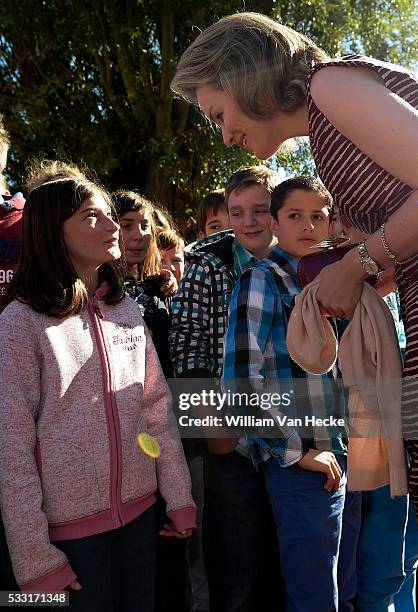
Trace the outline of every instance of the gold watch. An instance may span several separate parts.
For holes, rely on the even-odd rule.
[[[380,273],[382,269],[376,261],[372,258],[370,256],[366,248],[364,241],[357,245],[359,255],[362,266],[364,271],[370,276],[376,275]]]

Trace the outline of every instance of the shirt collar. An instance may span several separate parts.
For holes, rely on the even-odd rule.
[[[277,264],[281,267],[286,267],[294,280],[297,280],[299,283],[297,272],[298,268],[299,260],[290,255],[279,247],[273,248],[269,255],[267,259]]]
[[[212,234],[194,242],[186,247],[187,251],[192,253],[201,249],[201,248],[218,241],[222,239],[227,236],[231,236],[234,237],[234,232],[229,229]]]
[[[248,269],[254,266],[259,260],[247,250],[241,244],[235,237],[233,243],[234,265],[234,271],[237,277],[239,277]]]

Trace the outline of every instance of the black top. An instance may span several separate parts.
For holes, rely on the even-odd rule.
[[[161,295],[160,290],[165,278],[161,276],[154,276],[142,281],[138,281],[132,277],[125,277],[125,288],[128,295],[136,301],[147,326],[151,333],[152,337],[163,372],[166,378],[173,377],[173,371],[169,353],[169,345],[168,340],[171,327],[171,319],[169,309],[169,301]]]

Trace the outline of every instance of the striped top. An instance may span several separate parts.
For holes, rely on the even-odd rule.
[[[310,94],[310,82],[315,73],[327,66],[341,66],[369,68],[378,74],[387,88],[418,110],[418,82],[415,76],[405,68],[363,56],[351,55],[345,57],[316,64],[313,68],[308,80],[307,99],[309,118],[309,134],[311,147],[318,172],[322,180],[332,195],[336,204],[353,225],[364,232],[373,233],[406,201],[414,189],[390,174],[371,159],[335,128],[316,106]],[[397,279],[401,299],[402,311],[406,325],[407,344],[404,373],[406,377],[418,377],[418,254],[405,259],[397,268]],[[410,403],[416,406],[418,401],[418,381],[416,380],[408,392],[404,386],[404,405]],[[393,151],[393,155],[400,155],[400,151]],[[413,418],[418,422],[418,416]]]
[[[362,56],[352,55],[338,60],[328,61],[315,65],[309,78],[308,88],[309,133],[311,147],[319,175],[333,196],[335,203],[358,229],[371,233],[377,231],[382,223],[407,199],[413,189],[388,173],[366,155],[336,129],[315,105],[310,94],[310,84],[313,74],[327,66],[356,66],[372,68],[380,76],[386,87],[413,106],[418,109],[418,82],[411,72],[403,68]]]

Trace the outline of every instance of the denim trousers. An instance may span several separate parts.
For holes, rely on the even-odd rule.
[[[203,523],[203,548],[209,587],[211,612],[260,612],[263,608],[280,612],[285,609],[283,584],[280,573],[279,558],[274,520],[266,491],[262,474],[257,472],[249,459],[235,451],[222,455],[206,454],[204,460],[205,499]]]
[[[342,530],[339,553],[337,573],[339,612],[353,612],[355,598],[357,587],[357,549],[361,527],[362,492],[346,491],[343,515]]]
[[[70,612],[154,612],[155,593],[156,538],[155,509],[151,507],[136,519],[124,526],[111,531],[78,539],[54,542],[54,545],[65,553],[82,587],[80,591],[70,590]],[[56,606],[55,610],[63,610]]]
[[[362,510],[362,523],[357,556],[358,577],[357,581],[356,612],[415,612],[415,584],[418,555],[418,529],[414,511],[409,505],[408,496],[390,497],[390,487],[386,486],[375,490],[363,493]]]
[[[346,489],[346,457],[336,456],[344,475],[339,490],[329,493],[323,489],[327,477],[322,473],[305,470],[296,464],[285,468],[280,466],[275,459],[270,459],[262,466],[266,485],[276,522],[281,564],[281,571],[286,585],[287,597],[287,612],[337,612],[339,606],[338,595],[338,564]],[[349,559],[354,557],[351,550],[346,552]]]

